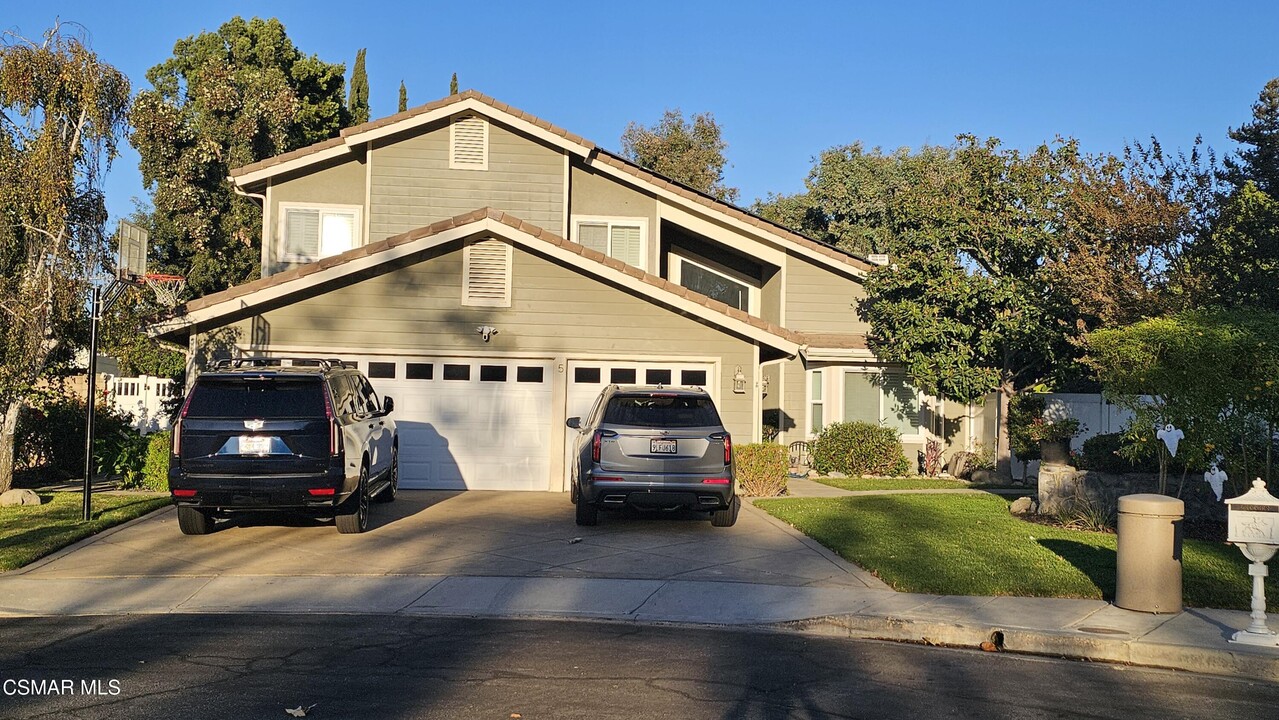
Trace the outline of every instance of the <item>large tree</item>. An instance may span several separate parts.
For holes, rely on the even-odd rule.
[[[724,185],[723,171],[727,163],[724,153],[728,145],[722,138],[722,131],[711,113],[694,114],[690,123],[679,109],[667,109],[657,124],[647,127],[634,122],[628,124],[621,138],[624,157],[639,165],[692,188],[727,202],[735,202],[739,194],[738,189]]]
[[[37,41],[6,33],[0,43],[0,216],[0,311],[3,315],[3,329],[0,333],[0,407],[4,411],[0,437],[0,492],[12,486],[15,433],[20,409],[38,393],[39,384],[59,358],[65,359],[74,345],[83,340],[84,296],[91,278],[102,266],[107,244],[102,230],[107,215],[100,182],[116,153],[117,139],[124,132],[130,93],[129,81],[120,71],[99,59],[82,37],[56,25]]]
[[[369,97],[370,91],[366,68],[366,49],[362,48],[357,52],[349,85],[348,107],[350,115],[350,124],[356,125],[368,122],[370,118],[370,110]]]
[[[336,136],[348,118],[344,102],[344,66],[305,55],[292,44],[279,20],[234,18],[214,32],[205,32],[176,42],[173,56],[146,73],[152,88],[138,94],[131,117],[134,129],[131,141],[140,154],[143,180],[151,191],[158,225],[172,229],[172,237],[153,237],[160,268],[188,275],[190,291],[199,296],[255,278],[260,269],[261,213],[257,200],[235,195],[226,180],[228,170]]]
[[[1226,180],[1239,189],[1248,181],[1254,182],[1259,189],[1272,197],[1279,197],[1279,78],[1274,78],[1264,86],[1252,108],[1252,121],[1230,131],[1228,136],[1242,146],[1236,156],[1224,158]]]

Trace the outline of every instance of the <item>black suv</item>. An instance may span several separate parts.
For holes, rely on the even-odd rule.
[[[245,358],[219,362],[195,380],[174,425],[169,482],[182,533],[192,535],[209,533],[216,517],[239,511],[286,510],[333,518],[339,533],[360,533],[368,528],[369,500],[394,501],[398,487],[398,441],[391,397],[379,400],[365,375],[338,359],[294,358]]]

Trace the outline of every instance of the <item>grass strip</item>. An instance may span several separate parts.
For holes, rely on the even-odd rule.
[[[0,572],[19,568],[84,538],[135,518],[169,504],[169,497],[144,494],[96,494],[93,498],[90,522],[82,522],[82,494],[78,492],[55,492],[40,495],[45,502],[38,506],[16,506],[0,507]]]
[[[1006,499],[990,495],[888,495],[836,498],[800,498],[755,501],[758,506],[874,574],[899,591],[947,595],[1014,596],[1113,599],[1115,590],[1116,535],[1070,530],[1025,521],[1010,515]],[[1241,551],[1227,544],[1186,539],[1183,546],[1183,593],[1186,606],[1249,610],[1252,583]],[[1273,575],[1266,580],[1269,612],[1279,611],[1279,578]]]

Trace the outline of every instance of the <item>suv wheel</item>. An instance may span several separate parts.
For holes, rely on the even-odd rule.
[[[207,534],[212,531],[213,521],[208,511],[192,507],[177,507],[179,528],[184,535],[202,535]]]
[[[598,508],[594,505],[586,501],[585,498],[579,497],[575,506],[575,516],[576,524],[580,526],[595,526],[598,522]]]
[[[715,527],[730,527],[734,525],[738,517],[740,509],[740,499],[734,496],[728,507],[720,510],[714,511],[711,516],[711,524]]]
[[[354,495],[347,500],[345,507],[339,508],[335,520],[336,527],[339,532],[345,534],[357,534],[367,531],[369,514],[368,477],[367,464],[361,468],[358,487]]]
[[[393,447],[392,450],[390,465],[387,476],[388,484],[375,498],[378,502],[387,503],[394,501],[396,498],[398,490],[398,476],[399,472],[398,461],[398,447]]]

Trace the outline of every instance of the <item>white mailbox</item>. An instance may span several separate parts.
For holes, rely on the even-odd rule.
[[[1249,572],[1253,580],[1251,623],[1247,629],[1234,634],[1230,642],[1270,646],[1279,645],[1279,636],[1270,631],[1266,623],[1264,585],[1264,579],[1268,574],[1267,562],[1279,551],[1279,499],[1267,492],[1263,481],[1255,479],[1251,490],[1243,495],[1225,501],[1228,507],[1228,541],[1236,545],[1251,562]]]

